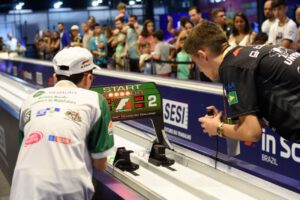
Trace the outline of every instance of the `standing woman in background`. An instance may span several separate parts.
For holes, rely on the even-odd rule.
[[[60,47],[60,40],[59,33],[56,31],[52,32],[51,34],[50,49],[51,58],[52,60],[58,51],[59,51]]]
[[[245,14],[243,13],[238,13],[234,16],[233,23],[233,28],[232,33],[229,38],[229,42],[230,46],[234,47],[237,46],[246,46],[251,45],[253,41],[256,36],[256,32],[252,32],[249,22]]]
[[[151,47],[150,45],[151,52],[153,52],[155,48],[155,40],[153,36],[154,30],[154,24],[152,20],[146,20],[144,23],[144,25],[141,33],[138,40],[138,45],[139,47],[146,42],[150,43]],[[141,55],[142,50],[140,49],[138,49]]]

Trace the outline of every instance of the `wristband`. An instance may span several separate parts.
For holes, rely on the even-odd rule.
[[[222,137],[226,137],[224,135],[224,131],[223,127],[224,123],[223,122],[219,122],[217,129],[217,132],[218,136]]]

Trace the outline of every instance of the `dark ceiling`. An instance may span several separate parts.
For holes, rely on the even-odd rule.
[[[53,8],[53,3],[57,1],[58,0],[0,0],[0,13],[6,13],[10,10],[14,9],[15,5],[19,2],[24,2],[25,4],[23,8],[24,9],[32,9],[33,11],[37,11],[48,10],[49,8]],[[62,7],[69,7],[75,9],[80,9],[85,8],[91,5],[92,0],[60,0],[64,2]],[[108,2],[112,2],[110,3],[113,7],[114,6],[121,1],[126,3],[129,1],[127,0],[103,0],[103,5],[108,5]]]

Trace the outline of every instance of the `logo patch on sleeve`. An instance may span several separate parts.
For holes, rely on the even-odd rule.
[[[113,135],[113,124],[111,120],[108,127],[108,133],[109,135]]]
[[[238,99],[236,91],[231,91],[233,92],[229,92],[227,96],[229,105],[233,105],[238,103]]]

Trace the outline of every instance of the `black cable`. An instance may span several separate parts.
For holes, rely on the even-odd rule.
[[[215,164],[214,168],[217,169],[218,156],[219,150],[219,136],[216,136],[216,149],[215,160]]]

